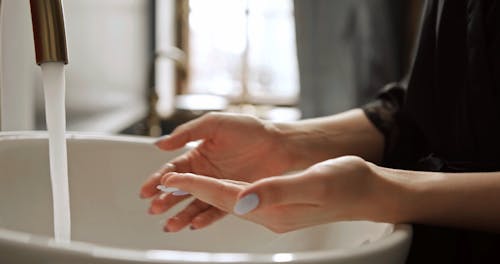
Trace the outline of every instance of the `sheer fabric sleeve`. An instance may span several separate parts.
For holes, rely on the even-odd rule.
[[[391,83],[387,85],[380,91],[375,100],[361,107],[365,114],[372,123],[384,136],[385,154],[394,147],[398,139],[399,129],[397,120],[405,100],[406,89],[402,83]]]

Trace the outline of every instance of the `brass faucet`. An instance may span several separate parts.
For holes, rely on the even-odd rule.
[[[35,49],[36,57],[36,63],[39,65],[48,62],[61,62],[67,65],[68,61],[64,21],[62,5],[61,0],[30,0],[30,8],[31,10]],[[5,1],[0,0],[0,14],[4,12]]]
[[[61,0],[30,0],[30,4],[32,19],[36,59],[36,63],[40,65],[45,62],[61,62],[68,63],[66,39],[63,12]],[[0,0],[0,8],[2,8],[2,1]]]
[[[36,57],[36,63],[39,65],[46,62],[61,62],[68,63],[67,49],[65,31],[63,11],[61,0],[30,0],[31,13]]]

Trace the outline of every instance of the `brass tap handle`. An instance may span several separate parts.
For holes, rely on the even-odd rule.
[[[36,61],[39,65],[46,62],[61,62],[68,63],[66,39],[63,12],[61,0],[30,0],[35,49],[36,57]]]

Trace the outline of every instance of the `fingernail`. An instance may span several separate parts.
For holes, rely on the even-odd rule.
[[[148,209],[149,214],[154,215],[158,214],[162,212],[162,209],[157,207],[152,207],[154,206],[150,207],[149,211]]]
[[[190,225],[189,229],[192,230],[196,230],[197,228],[191,225]]]
[[[156,188],[161,191],[166,193],[170,193],[180,191],[178,188],[173,187],[169,187],[162,185],[157,185]]]
[[[252,193],[245,196],[239,200],[238,201],[235,206],[233,210],[235,214],[239,215],[243,215],[248,213],[256,208],[259,204],[259,198],[256,193]]]
[[[164,226],[163,229],[164,232],[170,232],[170,231],[167,226]]]
[[[172,192],[172,195],[175,196],[181,196],[188,195],[191,193],[181,190],[176,191]]]
[[[174,196],[182,196],[190,194],[190,193],[179,189],[174,187],[169,187],[162,185],[158,185],[156,188],[161,191],[165,193],[170,193]]]
[[[175,165],[172,163],[167,163],[163,165],[161,169],[162,169],[162,171],[166,170],[173,171],[175,170]],[[161,173],[160,172],[160,177],[163,173],[165,172]]]

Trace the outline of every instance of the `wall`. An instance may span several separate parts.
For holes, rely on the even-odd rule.
[[[67,121],[69,130],[106,132],[117,132],[146,115],[146,91],[149,87],[152,67],[152,1],[120,0],[63,0],[65,16],[69,61],[66,71],[67,85]],[[40,81],[39,68],[35,65],[29,6],[29,1],[3,0],[4,15],[2,29],[3,78],[2,89],[2,122],[6,124],[2,130],[44,129],[43,92]]]

